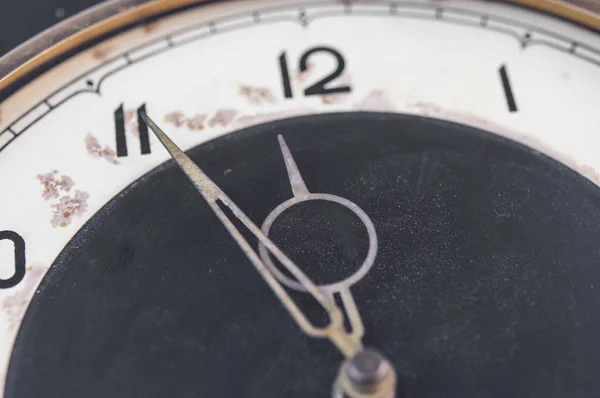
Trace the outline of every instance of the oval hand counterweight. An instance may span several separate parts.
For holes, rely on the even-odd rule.
[[[300,173],[297,165],[283,137],[279,134],[278,139],[285,163],[294,197],[277,206],[266,218],[261,228],[263,233],[268,236],[270,230],[276,218],[289,208],[300,203],[315,200],[328,201],[336,203],[348,208],[362,221],[367,231],[369,242],[369,247],[367,255],[361,266],[353,275],[339,282],[318,286],[319,289],[332,297],[336,292],[340,295],[346,313],[350,322],[351,332],[354,339],[360,340],[364,334],[364,327],[358,310],[350,290],[351,286],[363,278],[373,265],[376,256],[378,243],[375,228],[370,218],[359,206],[345,198],[336,195],[321,193],[310,193]],[[259,252],[262,260],[280,282],[293,289],[306,292],[305,288],[299,283],[286,275],[275,266],[265,245],[259,242]]]

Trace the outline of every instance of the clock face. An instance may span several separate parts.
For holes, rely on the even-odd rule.
[[[0,391],[4,397],[344,397],[391,398],[390,392],[357,392],[350,384],[381,373],[398,397],[588,397],[600,394],[600,189],[600,116],[600,35],[581,26],[512,4],[449,0],[445,2],[292,2],[270,0],[197,4],[133,24],[80,49],[0,94]],[[367,346],[384,356],[378,363]]]

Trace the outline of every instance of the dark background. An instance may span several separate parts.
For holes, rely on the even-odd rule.
[[[89,7],[102,2],[102,0],[20,0],[16,1],[6,0],[2,0],[0,7],[0,57],[9,51],[33,36],[75,14]]]

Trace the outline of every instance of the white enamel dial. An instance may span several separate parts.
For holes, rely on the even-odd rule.
[[[600,35],[566,21],[509,4],[467,1],[373,2],[306,1],[299,3],[271,0],[267,1],[219,2],[191,8],[127,30],[79,52],[36,78],[0,102],[0,231],[12,231],[25,242],[25,263],[19,265],[13,254],[20,241],[5,236],[0,242],[0,278],[8,280],[24,266],[24,275],[0,290],[0,381],[4,383],[17,333],[35,291],[60,252],[93,215],[128,186],[171,157],[137,115],[142,106],[184,150],[245,127],[294,116],[336,112],[389,112],[431,117],[477,127],[525,145],[564,164],[596,184],[600,184],[600,94]],[[332,74],[335,78],[320,88],[316,83]],[[343,88],[337,92],[322,94],[323,89]],[[234,179],[238,170],[225,170]]]

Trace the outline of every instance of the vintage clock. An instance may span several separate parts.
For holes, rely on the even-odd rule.
[[[587,398],[600,396],[600,14],[598,1],[523,0],[511,2],[463,1],[116,0],[103,2],[50,28],[0,58],[0,395],[7,398],[37,397],[368,398]],[[3,21],[11,18],[10,5],[1,5]]]

